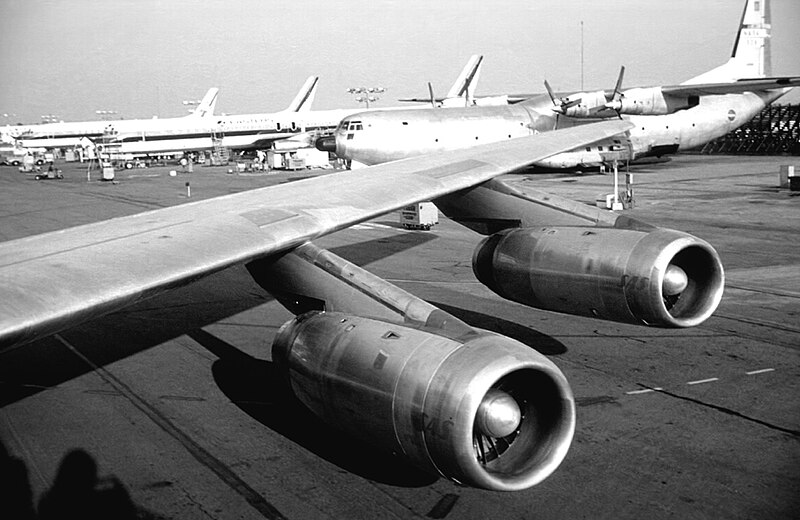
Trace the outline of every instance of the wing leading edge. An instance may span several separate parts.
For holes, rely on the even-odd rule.
[[[800,86],[800,76],[788,76],[786,77],[776,77],[766,78],[744,79],[732,82],[722,83],[690,84],[673,85],[661,87],[662,92],[667,95],[678,96],[684,96],[693,95],[697,96],[710,95],[738,94],[745,92],[754,92],[772,90],[791,87]]]
[[[292,249],[308,241],[395,210],[417,201],[434,199],[476,185],[559,152],[588,144],[626,131],[633,125],[624,121],[609,121],[428,156],[418,157],[354,171],[348,171],[138,214],[10,241],[0,244],[0,350],[32,341],[231,266]]]

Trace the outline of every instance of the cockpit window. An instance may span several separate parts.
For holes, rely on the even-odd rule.
[[[361,121],[353,121],[343,120],[340,124],[337,130],[342,133],[350,131],[350,132],[363,130],[363,125]]]

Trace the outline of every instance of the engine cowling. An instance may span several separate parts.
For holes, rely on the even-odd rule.
[[[336,140],[335,136],[325,136],[318,138],[315,142],[315,148],[320,151],[332,153],[336,153]]]
[[[625,91],[623,96],[606,104],[607,108],[614,110],[621,114],[632,115],[667,115],[699,105],[699,97],[695,95],[689,96],[670,96],[663,93],[660,87],[651,87],[649,88],[634,88]]]
[[[313,311],[298,317],[282,326],[273,345],[273,361],[281,366],[298,398],[321,419],[361,439],[404,456],[424,470],[435,472],[459,483],[492,490],[509,491],[525,489],[541,481],[556,469],[567,453],[575,428],[575,404],[567,381],[555,365],[534,350],[507,337],[481,332],[460,339],[450,338],[428,331],[362,317]]]
[[[686,233],[665,229],[644,231],[607,228],[553,227],[532,229],[508,229],[484,239],[473,254],[473,269],[477,278],[486,286],[505,298],[537,308],[616,321],[667,327],[686,327],[698,325],[712,314],[720,302],[724,284],[723,268],[716,252],[707,242]]]
[[[607,101],[604,90],[592,92],[583,92],[575,94],[564,100],[566,102],[561,106],[557,107],[556,111],[570,117],[580,118],[595,117],[599,109],[603,108]]]

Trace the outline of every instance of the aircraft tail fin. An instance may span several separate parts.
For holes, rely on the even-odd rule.
[[[188,116],[193,118],[200,117],[200,118],[213,115],[213,114],[218,97],[219,89],[217,88],[210,88],[204,97],[193,112]]]
[[[301,112],[310,110],[312,104],[314,99],[319,79],[319,76],[309,76],[309,77],[293,100],[285,110],[288,112]]]
[[[768,0],[746,0],[744,9],[730,59],[724,64],[683,83],[686,84],[715,83],[729,82],[744,79],[767,77],[771,74],[770,37],[770,13]]]
[[[469,103],[474,97],[474,92],[480,72],[483,60],[483,55],[472,55],[452,86],[448,92],[445,98],[465,98]]]

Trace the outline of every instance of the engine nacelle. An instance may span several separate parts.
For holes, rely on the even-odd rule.
[[[336,140],[335,136],[325,136],[318,138],[315,142],[315,148],[320,151],[332,153],[336,153]]]
[[[687,327],[700,324],[712,314],[720,302],[724,284],[723,268],[716,252],[707,242],[688,234],[668,229],[658,229],[650,232],[609,228],[555,227],[536,229],[508,229],[484,239],[473,254],[473,270],[480,281],[495,292],[505,298],[537,308],[622,322],[669,327]]]
[[[563,105],[556,110],[566,116],[578,118],[590,118],[597,117],[598,110],[604,108],[607,101],[603,90],[592,92],[583,92],[575,94],[565,99]]]
[[[460,483],[486,489],[508,491],[525,489],[541,481],[556,469],[567,453],[575,428],[575,404],[567,381],[555,365],[534,350],[509,338],[489,333],[477,333],[455,340],[429,331],[362,317],[313,311],[300,316],[282,326],[273,345],[273,361],[283,368],[297,397],[321,419],[365,441],[404,456],[423,469],[435,472]]]
[[[625,91],[623,96],[606,104],[606,107],[626,115],[664,115],[691,108],[699,104],[699,96],[691,96],[676,97],[665,95],[658,86],[648,88],[635,88]]]

